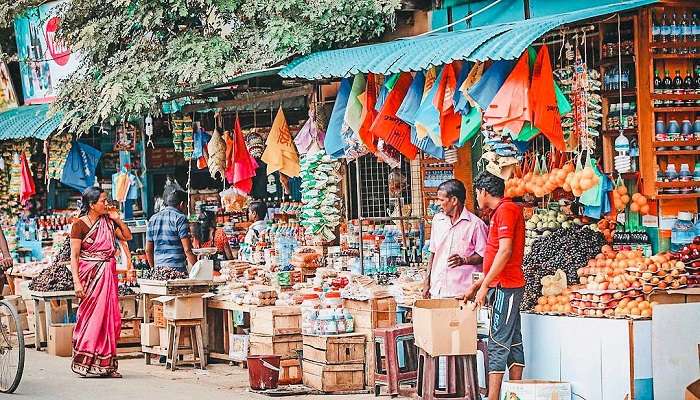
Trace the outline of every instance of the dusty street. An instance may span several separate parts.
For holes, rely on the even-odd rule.
[[[223,399],[272,399],[268,397],[248,392],[247,370],[222,364],[210,365],[207,371],[195,371],[188,369],[171,372],[158,365],[146,366],[143,359],[120,360],[120,372],[124,375],[124,379],[87,379],[78,377],[70,371],[70,358],[51,357],[44,352],[37,352],[32,348],[27,348],[24,376],[14,397],[36,400],[48,399],[95,400],[103,400],[137,398],[153,398],[173,400],[200,398],[212,400]],[[370,399],[374,395],[364,394],[344,396],[302,396],[306,400],[335,398],[347,400]]]

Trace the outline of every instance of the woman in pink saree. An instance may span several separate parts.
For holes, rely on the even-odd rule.
[[[83,192],[80,218],[73,223],[71,231],[71,266],[76,295],[80,300],[77,317],[77,321],[73,334],[73,358],[71,368],[74,372],[84,377],[104,377],[121,378],[117,370],[116,349],[121,327],[121,317],[118,296],[118,285],[115,256],[117,240],[129,241],[132,236],[129,229],[120,218],[118,211],[107,209],[107,195],[100,189],[92,187]]]

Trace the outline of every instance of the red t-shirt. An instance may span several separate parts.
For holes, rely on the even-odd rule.
[[[490,287],[495,287],[499,285],[505,288],[517,288],[524,287],[525,283],[524,275],[522,269],[522,264],[524,256],[525,236],[525,223],[521,207],[513,202],[510,198],[503,198],[491,215],[488,237],[483,262],[483,268],[484,274],[487,274],[491,267],[499,247],[499,240],[505,238],[511,238],[513,247],[511,256],[501,273],[491,282]]]

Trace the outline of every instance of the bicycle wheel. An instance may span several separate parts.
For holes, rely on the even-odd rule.
[[[2,318],[0,321],[0,392],[5,393],[13,393],[20,383],[23,371],[25,355],[24,339],[23,332],[16,309],[10,304],[4,301],[0,301],[0,315]]]

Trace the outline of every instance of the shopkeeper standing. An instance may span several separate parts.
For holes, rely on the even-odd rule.
[[[196,262],[196,258],[192,251],[191,237],[187,218],[184,212],[187,208],[187,193],[181,190],[175,190],[167,195],[165,202],[166,207],[152,216],[149,221],[146,236],[146,250],[147,260],[151,268],[158,267],[167,267],[187,273],[187,265],[191,266]]]
[[[437,195],[437,201],[442,211],[434,216],[431,227],[430,249],[431,255],[429,260],[428,273],[424,285],[424,297],[439,298],[450,298],[461,297],[466,289],[471,285],[473,272],[480,271],[486,243],[487,228],[484,222],[465,208],[466,190],[462,182],[454,179],[443,182],[438,188]]]
[[[500,400],[500,387],[507,367],[510,380],[522,380],[524,365],[524,355],[521,330],[520,305],[523,297],[525,282],[522,266],[524,255],[525,231],[525,223],[521,207],[513,202],[510,198],[504,197],[505,183],[502,179],[486,171],[477,176],[474,183],[478,204],[481,209],[487,208],[492,210],[484,263],[484,277],[470,286],[465,295],[466,300],[474,300],[477,306],[484,305],[487,297],[492,308],[490,335],[488,343],[489,385],[489,400]]]

